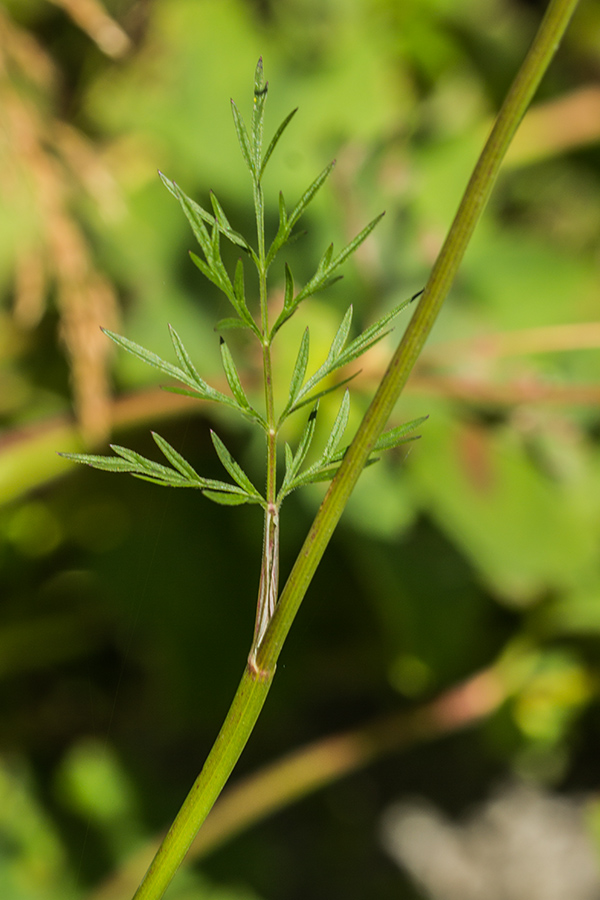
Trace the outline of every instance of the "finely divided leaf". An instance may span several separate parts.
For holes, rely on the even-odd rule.
[[[282,415],[281,420],[285,419],[290,413],[336,389],[350,380],[359,373],[355,373],[337,384],[326,388],[314,394],[310,393],[322,380],[340,368],[357,359],[385,336],[390,331],[385,329],[389,322],[411,303],[416,298],[412,297],[408,300],[403,301],[368,328],[346,346],[352,318],[352,306],[349,307],[335,336],[325,361],[300,389],[298,388],[293,400],[290,393],[290,397]]]
[[[329,286],[342,276],[332,274],[360,245],[367,238],[384,214],[382,213],[373,220],[333,259],[333,244],[329,245],[318,265],[316,272],[303,288],[294,296],[288,296],[286,274],[286,302],[271,331],[271,338],[275,335],[287,319],[291,317],[304,299]],[[285,227],[283,235],[281,224],[277,235],[267,257],[268,261],[272,259],[276,251],[288,238],[296,216],[297,207],[290,217]]]
[[[281,246],[290,240],[292,229],[320,188],[332,170],[335,164],[335,159],[321,172],[305,192],[300,199],[290,216],[288,218],[282,192],[279,196],[279,228],[266,256],[266,267],[269,267]],[[279,328],[281,323],[276,324],[272,334]],[[290,317],[286,315],[284,319]]]
[[[166,385],[162,386],[164,390],[193,397],[197,399],[209,400],[222,403],[239,410],[238,404],[231,398],[208,385],[197,373],[179,337],[173,328],[169,325],[172,340],[178,357],[184,368],[180,368],[171,364],[132,341],[105,329],[101,330],[118,345],[134,356],[188,386],[192,391]]]
[[[343,398],[337,415],[324,449],[319,459],[307,469],[298,475],[300,464],[295,466],[290,476],[287,480],[285,494],[289,493],[302,485],[330,477],[329,473],[337,471],[344,451],[340,454],[336,453],[337,449],[342,438],[348,422],[350,400],[348,391],[346,391]]]
[[[343,366],[359,357],[390,332],[386,328],[387,324],[409,305],[412,301],[412,298],[400,303],[363,332],[348,345],[342,354],[338,357],[338,366]]]
[[[82,463],[101,470],[131,474],[135,477],[163,486],[180,487],[189,487],[199,489],[210,499],[231,505],[245,503],[263,503],[262,499],[248,480],[249,491],[246,487],[200,476],[193,468],[164,438],[153,432],[152,435],[157,445],[174,468],[168,467],[146,458],[134,451],[118,445],[110,445],[116,456],[112,457],[98,455],[65,453],[60,455],[75,462]]]
[[[384,215],[382,212],[366,226],[335,258],[331,260],[332,252],[332,246],[328,249],[315,274],[297,295],[294,300],[294,306],[298,305],[301,301],[327,286],[330,281],[332,274],[366,239]]]
[[[117,445],[110,445],[112,450],[116,453],[117,457],[109,457],[84,454],[59,454],[66,458],[104,471],[123,472],[131,474],[137,477],[143,477],[163,486],[184,487],[199,487],[198,483],[172,469],[151,461],[132,451]]]

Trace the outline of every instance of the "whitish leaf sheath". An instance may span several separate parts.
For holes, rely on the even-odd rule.
[[[269,623],[275,611],[278,597],[279,571],[279,515],[278,506],[274,504],[269,504],[265,514],[262,563],[253,642],[249,654],[249,664],[256,670],[256,655]]]

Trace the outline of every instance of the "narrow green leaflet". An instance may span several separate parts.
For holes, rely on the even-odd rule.
[[[297,393],[296,399],[290,408],[290,411],[298,407],[299,402],[322,380],[329,374],[337,368],[337,360],[346,342],[351,324],[353,309],[350,305],[334,337],[326,358],[324,362]]]
[[[292,229],[318,191],[322,186],[336,164],[334,159],[317,177],[301,197],[290,216],[288,217],[283,206],[283,196],[280,192],[280,226],[274,240],[270,247],[266,257],[266,263],[267,269],[278,251],[288,240],[291,234]]]
[[[228,383],[234,397],[240,406],[248,411],[252,409],[242,386],[237,369],[230,351],[225,341],[221,338],[220,343],[220,347],[223,366]]]
[[[419,436],[412,433],[423,424],[428,418],[428,416],[423,416],[388,430],[382,433],[374,445],[372,453],[392,449],[403,443],[417,439]]]
[[[214,215],[218,223],[221,233],[225,235],[232,243],[243,248],[249,252],[253,252],[251,247],[244,237],[232,228],[222,207],[213,191],[211,189],[210,194],[211,203],[213,207]],[[210,216],[207,212],[206,217],[206,221],[212,221]]]
[[[349,392],[346,390],[324,449],[319,459],[305,471],[297,474],[302,461],[292,467],[289,476],[287,471],[281,491],[283,497],[301,485],[310,483],[316,480],[323,480],[323,473],[329,471],[334,463],[333,469],[334,473],[340,465],[342,452],[338,461],[336,452],[347,426],[349,414],[350,401]],[[311,414],[316,416],[316,407]],[[305,450],[303,458],[306,454]]]
[[[231,302],[243,322],[261,339],[261,333],[252,316],[247,306],[245,296],[244,269],[242,260],[238,259],[235,270],[233,287],[234,289],[234,295]]]
[[[335,159],[323,169],[301,197],[296,206],[289,217],[287,225],[289,234],[296,223],[306,210],[309,204],[314,198],[332,171],[336,163]]]
[[[345,390],[340,407],[326,444],[321,458],[321,462],[326,462],[333,458],[342,438],[347,426],[349,416],[350,402],[349,390]]]
[[[203,393],[205,384],[201,379],[197,381],[186,372],[159,357],[151,351],[144,348],[140,345],[124,337],[105,329],[101,329],[112,341],[135,357],[173,378],[186,384],[194,389],[198,393]]]
[[[252,148],[250,142],[244,121],[235,103],[232,98],[231,105],[235,128],[243,157],[254,179],[256,178]]]
[[[261,162],[263,133],[264,112],[268,89],[268,83],[264,84],[264,78],[262,57],[260,57],[257,64],[255,72],[253,106],[251,123],[253,152],[254,173],[256,180],[259,182],[262,168]]]
[[[195,384],[204,383],[200,377],[193,363],[178,334],[170,324],[168,326],[172,342],[178,359],[181,365],[184,370]]]
[[[291,408],[295,404],[305,376],[308,363],[310,342],[309,339],[309,330],[308,327],[304,331],[291,379],[288,398],[287,409]]]
[[[264,155],[260,171],[260,177],[262,177],[267,164],[279,141],[283,133],[298,110],[298,106],[288,114],[275,133]]]
[[[246,474],[233,458],[218,435],[211,429],[211,438],[218,456],[222,464],[228,473],[233,479],[248,496],[250,498],[264,506],[266,505],[264,499],[256,489]]]
[[[285,449],[286,471],[278,495],[278,502],[282,501],[284,497],[294,489],[294,482],[298,472],[309,450],[315,432],[318,404],[311,412],[308,418],[307,423],[301,437],[295,454],[293,454],[288,444],[286,444]]]
[[[171,191],[179,202],[192,228],[192,230],[206,257],[210,259],[210,241],[206,225],[212,223],[214,217],[209,215],[206,211],[184,193],[175,182],[169,182],[165,176],[161,176],[164,184],[171,184]]]
[[[366,239],[381,219],[385,213],[382,213],[374,219],[333,259],[333,244],[329,245],[317,267],[315,274],[299,292],[291,298],[286,295],[286,301],[283,309],[272,328],[271,337],[275,335],[284,322],[291,317],[304,299],[329,286],[341,277],[333,274],[342,264]],[[294,223],[295,210],[287,222],[283,236],[279,241],[281,228],[269,252],[268,258],[277,243],[277,250],[289,235]]]
[[[312,438],[316,409],[310,414],[313,421],[309,440],[306,444],[307,426],[311,424],[310,418],[302,438],[296,455],[292,456],[291,450],[286,444],[286,471],[278,497],[279,502],[299,487],[313,483],[331,480],[336,475],[349,445],[340,450],[338,448],[346,428],[349,415],[349,393],[346,391],[324,449],[319,459],[312,465],[303,471],[299,472]],[[424,416],[388,430],[382,434],[375,444],[366,465],[369,466],[380,460],[377,454],[419,438],[414,432],[428,417]]]
[[[152,430],[151,434],[155,442],[161,451],[174,468],[191,481],[200,483],[202,480],[188,461],[177,452],[162,436]]]
[[[337,390],[352,381],[359,375],[361,370],[359,370],[344,378],[315,393],[311,393],[309,396],[294,403],[293,409],[285,411],[285,417],[291,413],[289,412],[295,412],[306,405],[314,403],[323,397]]]
[[[233,295],[233,291],[230,284],[224,281],[220,272],[216,270],[197,255],[193,251],[189,251],[189,256],[196,267],[201,271],[204,276],[226,294],[228,298],[232,301]]]
[[[288,220],[283,191],[279,191],[279,221],[278,230],[266,256],[266,268],[268,268],[279,250],[288,238],[287,224]]]
[[[135,470],[135,466],[131,463],[124,459],[119,457],[109,457],[98,455],[60,452],[58,455],[64,458],[77,463],[84,464],[97,469],[106,471],[117,472],[131,473]]]
[[[293,277],[289,266],[286,261],[284,268],[285,278],[284,301],[284,310],[288,310],[291,309],[293,303],[294,285]]]
[[[414,297],[400,303],[389,312],[383,316],[351,342],[342,353],[338,356],[336,368],[340,367],[358,358],[389,333],[389,329],[386,330],[386,325],[409,305],[413,301]]]
[[[221,356],[226,378],[234,398],[240,411],[246,416],[257,422],[267,431],[267,425],[264,419],[252,406],[248,400],[244,390],[234,361],[230,351],[225,341],[221,338],[220,344]]]
[[[296,296],[293,302],[295,308],[300,302],[328,285],[332,274],[362,244],[381,220],[386,213],[381,213],[366,226],[335,258],[331,260],[332,252],[332,247],[327,250],[325,256],[330,253],[328,263],[324,266],[322,260],[314,276]]]
[[[216,332],[233,329],[245,329],[249,328],[248,324],[242,319],[238,317],[227,317],[218,321],[214,328]]]
[[[206,490],[201,491],[205,497],[216,503],[221,505],[234,506],[255,502],[245,494],[241,493],[232,493],[220,491]]]
[[[385,327],[420,294],[416,294],[412,297],[400,303],[363,332],[345,347],[350,328],[352,316],[352,306],[348,309],[333,341],[325,361],[301,388],[297,388],[293,400],[291,390],[288,403],[281,417],[281,421],[294,411],[336,389],[358,375],[357,372],[333,386],[324,389],[314,394],[310,393],[321,381],[340,368],[357,359],[384,337],[390,330]]]

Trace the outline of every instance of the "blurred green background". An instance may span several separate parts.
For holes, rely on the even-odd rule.
[[[333,288],[307,302],[276,346],[276,368],[284,387],[305,322],[311,325],[313,367],[319,362],[349,301],[365,326],[423,285],[493,117],[534,33],[546,3],[522,0],[4,0],[0,4],[0,580],[0,896],[5,900],[129,897],[109,876],[171,821],[217,732],[244,665],[252,631],[263,530],[259,510],[217,508],[198,495],[66,465],[55,451],[106,447],[109,439],[151,455],[155,427],[205,475],[221,477],[209,437],[212,424],[259,484],[264,476],[261,438],[205,405],[160,392],[157,373],[113,351],[97,326],[108,326],[171,359],[167,322],[182,335],[203,377],[222,385],[215,323],[228,310],[186,256],[195,243],[179,207],[157,178],[159,168],[203,204],[213,188],[235,228],[252,234],[251,194],[232,125],[229,97],[248,115],[255,62],[262,54],[268,79],[267,134],[297,105],[301,108],[273,159],[265,184],[271,233],[281,188],[290,206],[333,156],[338,166],[304,221],[307,233],[286,255],[299,281],[309,275],[330,239],[339,247],[383,208],[388,215]],[[598,640],[600,629],[600,4],[584,0],[518,137],[440,320],[392,423],[429,414],[419,442],[366,471],[313,584],[286,647],[267,706],[234,778],[258,772],[293,749],[355,727],[371,729],[348,773],[295,803],[293,780],[279,779],[281,811],[229,840],[182,874],[167,895],[175,898],[436,898],[394,863],[381,838],[382,821],[392,802],[414,794],[457,817],[510,775],[552,792],[584,792],[593,822],[599,775]],[[282,577],[288,572],[323,492],[316,488],[287,500],[282,521]],[[370,353],[352,388],[352,425],[357,425],[403,326]],[[259,386],[255,348],[238,339],[231,343],[250,392]],[[409,727],[417,711],[436,697],[432,727],[419,740]],[[370,721],[400,713],[408,717],[390,741]],[[311,778],[328,781],[326,758],[340,762],[349,746],[309,764]],[[464,679],[473,690],[453,703],[447,692]]]

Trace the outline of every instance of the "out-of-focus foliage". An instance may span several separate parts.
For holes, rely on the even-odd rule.
[[[339,283],[307,304],[274,345],[282,405],[304,324],[311,326],[311,361],[324,357],[342,312],[352,301],[359,327],[365,327],[423,285],[491,121],[542,15],[540,5],[502,0],[277,0],[4,0],[0,5],[0,555],[0,896],[9,900],[83,898],[172,818],[221,724],[250,644],[262,537],[258,510],[214,508],[204,500],[95,472],[70,470],[54,451],[105,451],[108,436],[152,456],[149,428],[154,426],[206,476],[221,477],[208,434],[214,408],[159,392],[152,370],[112,350],[97,326],[109,327],[171,359],[167,323],[172,323],[206,376],[221,389],[216,321],[228,310],[186,256],[195,243],[177,204],[156,176],[158,167],[205,206],[214,188],[234,228],[250,232],[254,213],[227,100],[232,96],[246,114],[249,82],[259,54],[270,82],[267,133],[296,105],[301,108],[273,158],[265,186],[268,229],[276,231],[278,190],[290,205],[333,156],[336,171],[307,214],[307,234],[288,251],[298,277],[309,277],[333,233],[338,249],[383,208],[387,214]],[[421,441],[366,471],[289,640],[267,707],[240,767],[248,773],[301,743],[428,698],[498,660],[508,700],[479,730],[411,750],[328,788],[236,840],[178,879],[172,898],[420,897],[386,857],[378,836],[382,809],[406,792],[422,794],[449,811],[461,811],[507,771],[526,776],[555,789],[597,790],[600,599],[600,254],[600,5],[584,2],[521,130],[441,319],[390,425],[429,413]],[[281,522],[284,578],[323,491],[317,486],[290,502]],[[393,346],[393,335],[371,351],[352,388],[351,428],[368,402]],[[264,473],[262,439],[218,414],[228,445],[260,485]],[[241,375],[256,403],[258,358],[249,358]],[[322,403],[323,421],[332,423],[340,398]],[[238,367],[247,344],[231,339]]]

